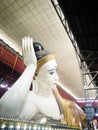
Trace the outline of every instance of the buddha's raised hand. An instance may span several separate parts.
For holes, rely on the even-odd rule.
[[[36,67],[37,65],[37,61],[36,56],[34,50],[33,43],[33,39],[29,37],[26,37],[22,38],[22,49],[24,61],[25,65],[27,66],[32,64],[33,65]]]

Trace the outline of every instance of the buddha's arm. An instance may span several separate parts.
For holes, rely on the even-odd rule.
[[[34,50],[33,51],[32,39],[26,37],[26,38],[23,39],[22,44],[24,59],[26,66],[27,64],[26,68],[20,77],[14,84],[4,95],[0,100],[0,116],[13,117],[17,117],[19,115],[25,100],[29,91],[29,88],[36,69],[36,60]]]

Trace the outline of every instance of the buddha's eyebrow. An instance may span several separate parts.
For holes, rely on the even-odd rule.
[[[50,71],[57,70],[57,66],[53,69],[47,70]]]
[[[47,71],[52,71],[56,69],[51,69]]]

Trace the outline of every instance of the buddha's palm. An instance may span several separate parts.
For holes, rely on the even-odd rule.
[[[37,61],[34,50],[33,45],[33,39],[29,37],[24,37],[22,40],[22,44],[23,54],[24,62],[26,66],[31,65],[31,64],[35,66],[36,69]]]

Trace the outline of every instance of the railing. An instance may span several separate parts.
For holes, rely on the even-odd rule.
[[[62,124],[48,124],[50,123],[46,124],[48,123],[44,124],[35,123],[32,121],[27,121],[23,120],[22,122],[22,120],[14,119],[1,118],[0,121],[0,130],[81,130],[83,129],[71,126],[67,126]]]

